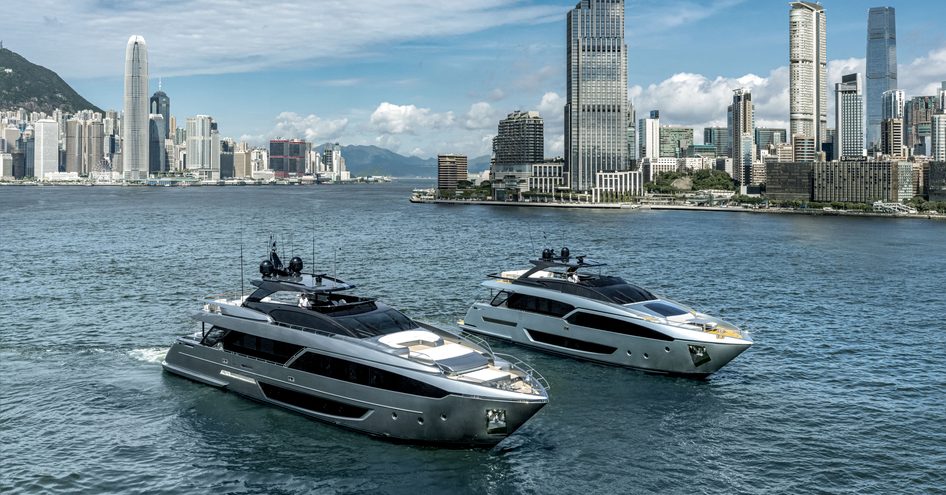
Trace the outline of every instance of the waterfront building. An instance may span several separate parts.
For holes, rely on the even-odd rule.
[[[903,119],[899,118],[892,118],[883,120],[881,134],[881,153],[892,158],[906,158],[905,148],[903,142]]]
[[[203,179],[216,180],[220,179],[219,159],[220,153],[219,135],[216,122],[208,115],[198,115],[187,119],[186,124],[186,169]]]
[[[6,181],[15,179],[13,167],[13,154],[4,152],[0,154],[0,180]]]
[[[812,181],[814,162],[803,162],[780,161],[766,163],[766,185],[765,196],[770,199],[778,201],[810,201],[812,194]]]
[[[733,179],[741,185],[746,186],[751,182],[751,167],[756,155],[754,137],[754,109],[751,92],[747,89],[741,88],[734,90],[731,108],[731,117],[730,138],[733,148],[732,152],[734,174]]]
[[[711,144],[715,146],[717,157],[731,157],[731,146],[728,127],[706,127],[704,130],[704,144]]]
[[[54,174],[59,172],[59,125],[55,120],[49,119],[41,119],[33,122],[33,129],[35,142],[34,161],[34,175],[37,179],[42,180],[49,174]]]
[[[624,41],[624,0],[581,0],[567,15],[567,101],[565,109],[565,147],[566,171],[573,191],[588,191],[595,186],[596,172],[628,170],[629,164],[627,145],[627,50]]]
[[[159,81],[159,89],[151,97],[149,101],[149,108],[150,114],[159,114],[163,116],[164,131],[163,133],[166,137],[171,135],[170,133],[176,124],[176,122],[173,122],[170,114],[170,100],[166,93],[161,90],[161,85]]]
[[[939,113],[932,116],[931,131],[931,152],[929,156],[935,161],[946,161],[946,113]]]
[[[147,49],[144,38],[136,35],[129,38],[126,46],[124,84],[124,110],[121,127],[122,133],[122,159],[121,170],[123,178],[127,180],[139,180],[147,178],[149,149],[148,74],[148,64]]]
[[[928,178],[926,182],[927,198],[930,201],[946,201],[946,161],[938,160],[929,162]]]
[[[554,194],[556,191],[567,187],[564,180],[564,159],[557,158],[542,161],[544,162],[532,164],[532,171],[530,177],[528,178],[529,190],[537,193]]]
[[[896,89],[898,85],[897,79],[896,34],[895,9],[891,7],[876,7],[869,9],[868,14],[866,61],[866,78],[867,148],[873,151],[878,150],[881,144],[880,139],[881,124],[884,119],[882,96],[884,92]]]
[[[333,181],[341,181],[350,179],[350,175],[345,165],[345,159],[342,155],[342,148],[339,143],[326,143],[323,147],[322,159],[321,164],[323,171],[330,176]]]
[[[269,164],[270,168],[274,173],[275,177],[301,176],[310,171],[310,157],[312,144],[306,141],[297,139],[272,139],[269,143]],[[338,150],[339,156],[341,153],[340,146]]]
[[[467,180],[468,164],[467,156],[454,154],[442,154],[438,156],[438,189],[441,191],[457,190],[457,185],[460,180]]]
[[[694,138],[694,129],[680,126],[664,125],[659,127],[659,157],[673,157],[677,158],[684,157],[689,146],[693,144]]]
[[[640,149],[639,154],[639,159],[650,158],[659,158],[660,137],[659,110],[652,110],[649,115],[649,118],[644,118],[639,121],[639,129],[638,136]]]
[[[152,113],[149,117],[149,174],[156,174],[164,173],[168,171],[167,163],[166,140],[166,136],[165,132],[167,128],[163,114],[158,113]]]
[[[824,7],[816,3],[804,1],[796,1],[791,3],[789,32],[790,36],[790,79],[789,83],[790,123],[790,132],[792,136],[802,136],[814,140],[814,150],[820,150],[825,137],[825,130],[827,126],[826,35],[826,19]]]
[[[872,203],[876,201],[897,202],[912,198],[913,189],[912,176],[912,166],[909,162],[889,161],[862,161],[844,161],[818,162],[814,164],[812,199],[818,202],[843,202]],[[908,181],[902,190],[901,181]]]
[[[595,186],[592,191],[592,202],[596,203],[605,202],[619,202],[630,196],[638,197],[643,195],[643,188],[642,173],[639,171],[615,171],[611,172],[597,172]]]
[[[544,122],[537,111],[514,111],[499,122],[497,134],[492,143],[492,157],[490,169],[490,178],[496,199],[503,200],[509,197],[518,198],[521,193],[529,190],[529,178],[532,172],[532,164],[542,162],[544,158]]]
[[[104,148],[105,141],[104,126],[99,114],[95,114],[94,118],[88,120],[77,118],[67,120],[65,128],[65,172],[74,173],[85,176],[93,172],[100,172],[105,155]]]
[[[864,128],[863,101],[860,75],[856,73],[842,76],[842,81],[835,84],[835,103],[837,132],[833,145],[834,152],[833,157],[836,161],[845,158],[855,158],[865,156],[864,139]]]
[[[661,173],[670,172],[676,172],[680,170],[679,159],[670,157],[660,157],[656,158],[645,158],[641,160],[641,170],[643,174],[643,179],[645,183],[652,183]]]

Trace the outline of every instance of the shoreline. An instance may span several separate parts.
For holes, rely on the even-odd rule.
[[[946,215],[931,213],[901,214],[839,210],[805,209],[733,207],[723,206],[700,206],[626,203],[606,203],[514,202],[475,200],[419,199],[411,198],[411,203],[424,204],[470,205],[509,207],[571,208],[580,209],[598,209],[640,211],[657,210],[671,210],[740,213],[801,215],[818,216],[841,216],[904,219],[918,219],[940,221],[946,221]]]

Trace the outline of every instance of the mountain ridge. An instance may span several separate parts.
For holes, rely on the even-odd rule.
[[[0,48],[0,110],[15,110],[22,108],[30,112],[43,112],[50,114],[57,108],[64,112],[73,113],[83,110],[89,110],[104,113],[101,109],[90,102],[80,95],[55,72],[45,67],[35,64],[18,54],[6,48]]]

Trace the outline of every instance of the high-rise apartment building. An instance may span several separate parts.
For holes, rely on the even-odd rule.
[[[595,173],[605,171],[628,170],[627,139],[627,50],[624,41],[624,0],[581,0],[567,15],[567,101],[565,111],[565,160],[571,188],[576,191],[589,191],[595,186]]]
[[[658,158],[660,147],[660,135],[659,110],[652,110],[649,114],[649,118],[640,119],[637,134],[640,148],[638,157],[642,160],[646,158]]]
[[[442,191],[455,190],[459,181],[467,179],[468,161],[466,155],[447,154],[442,155],[438,155],[438,189]]]
[[[105,140],[103,123],[100,119],[98,113],[94,118],[86,120],[78,118],[70,119],[66,122],[65,143],[65,171],[77,173],[81,175],[87,175],[93,172],[101,171],[105,155],[104,148]]]
[[[38,179],[42,180],[48,173],[57,173],[59,170],[59,125],[55,120],[49,119],[41,119],[33,123],[33,129],[35,142],[34,146],[34,171],[33,175]]]
[[[946,161],[946,113],[939,113],[932,116],[931,133],[931,151],[930,155],[933,161]]]
[[[730,130],[730,137],[732,145],[733,171],[733,179],[744,186],[751,184],[752,166],[755,157],[754,128],[754,107],[750,90],[742,88],[733,91],[732,108],[732,126]]]
[[[881,132],[881,153],[895,159],[906,158],[904,151],[903,134],[903,118],[891,118],[883,121]]]
[[[820,150],[825,137],[825,130],[827,126],[826,37],[826,20],[824,7],[816,3],[804,1],[791,2],[789,34],[790,33],[790,131],[792,136],[802,136],[815,139],[815,150]]]
[[[158,114],[162,115],[164,124],[164,134],[166,137],[171,136],[171,129],[174,129],[171,125],[170,104],[170,100],[166,93],[161,90],[159,82],[159,89],[151,97],[149,101],[150,106],[149,109],[151,114]]]
[[[138,180],[147,178],[148,172],[149,140],[148,62],[147,49],[144,38],[140,36],[131,36],[126,46],[124,82],[124,111],[122,119],[122,168],[123,178],[130,180]]]
[[[864,140],[864,121],[862,88],[860,74],[856,73],[842,76],[842,82],[835,84],[835,103],[837,132],[835,141],[833,145],[835,161],[845,158],[857,158],[865,155]]]
[[[873,150],[880,149],[880,130],[883,119],[882,100],[883,93],[897,88],[896,27],[894,7],[876,7],[869,9],[868,14],[866,63],[866,80],[867,148]]]
[[[219,135],[216,124],[210,116],[204,115],[198,115],[187,119],[186,124],[186,168],[195,173],[201,178],[215,180],[219,179],[219,164],[220,146]]]
[[[493,140],[493,152],[494,164],[498,166],[515,165],[529,165],[542,162],[544,158],[544,121],[537,111],[516,111],[509,114],[499,122],[497,135]]]

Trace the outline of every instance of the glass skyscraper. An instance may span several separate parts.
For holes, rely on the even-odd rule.
[[[880,147],[880,134],[883,117],[882,96],[884,92],[897,88],[896,28],[895,23],[895,9],[890,7],[869,8],[868,18],[866,65],[866,85],[867,143],[868,149],[875,149]]]
[[[149,169],[149,131],[148,64],[147,49],[144,38],[140,36],[130,36],[126,46],[124,89],[124,111],[122,119],[122,171],[125,179],[134,180],[147,179]]]
[[[629,170],[627,142],[627,50],[624,41],[624,0],[582,0],[567,15],[567,101],[565,111],[565,142],[566,166],[572,191],[590,191],[594,186],[596,172]]]

